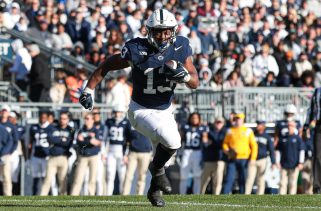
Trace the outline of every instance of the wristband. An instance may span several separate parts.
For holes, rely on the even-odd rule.
[[[89,94],[94,95],[94,90],[87,87],[84,89],[84,93],[88,93]]]
[[[189,73],[184,77],[184,82],[186,83],[190,81],[191,79],[191,77]]]

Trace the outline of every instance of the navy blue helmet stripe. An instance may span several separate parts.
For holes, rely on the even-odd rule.
[[[160,23],[163,24],[163,9],[160,9]]]

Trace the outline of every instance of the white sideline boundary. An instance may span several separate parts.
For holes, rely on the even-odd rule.
[[[287,206],[265,205],[249,205],[235,204],[213,203],[208,203],[188,202],[166,202],[166,205],[170,205],[191,206],[196,206],[195,207],[199,206],[220,207],[242,208],[255,208],[272,209],[270,208],[279,209],[316,209],[321,210],[321,206]],[[33,200],[27,199],[11,199],[13,200],[7,199],[0,199],[0,207],[2,206],[6,206],[7,203],[14,202],[31,202],[38,203],[59,202],[63,201],[67,203],[69,202],[74,203],[84,203],[89,204],[93,203],[102,204],[110,204],[129,205],[127,204],[136,205],[150,205],[150,203],[148,202],[138,202],[128,201],[106,200],[89,200],[91,199],[80,200],[76,199],[76,200],[69,199],[63,200],[53,199],[47,200],[49,199],[37,199]]]

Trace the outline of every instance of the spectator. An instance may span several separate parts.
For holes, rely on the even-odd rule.
[[[191,46],[193,54],[196,55],[201,53],[201,41],[197,34],[197,30],[196,29],[192,29],[189,35],[190,46]]]
[[[304,71],[311,71],[312,69],[312,65],[308,60],[307,54],[305,53],[301,53],[299,56],[299,58],[295,65],[296,65],[297,75],[297,79],[299,79]]]
[[[28,74],[31,68],[32,63],[32,59],[28,51],[23,45],[22,41],[19,39],[17,39],[12,42],[12,48],[16,55],[13,66],[8,70],[12,73],[15,74],[15,78],[17,86],[23,91],[27,91],[28,81]]]
[[[249,165],[248,168],[248,174],[246,182],[245,193],[246,194],[251,194],[254,182],[256,180],[257,185],[257,189],[256,194],[261,195],[265,193],[265,175],[267,164],[267,157],[269,154],[271,161],[273,170],[275,167],[275,158],[273,142],[271,137],[266,133],[265,128],[265,122],[263,121],[257,121],[257,125],[255,133],[255,138],[258,144],[258,154],[257,159],[254,165]]]
[[[78,41],[80,41],[83,43],[84,47],[84,52],[87,53],[88,53],[90,48],[91,42],[91,37],[90,33],[91,31],[91,27],[89,23],[85,20],[83,16],[83,12],[81,8],[76,9],[76,13],[75,20],[68,20],[67,24],[66,25],[66,31],[69,35],[74,44],[75,43]]]
[[[69,53],[71,50],[73,46],[73,44],[70,37],[65,31],[65,27],[62,23],[58,23],[57,26],[57,40],[58,44],[56,45],[60,46],[57,48],[64,50],[64,52]]]
[[[243,62],[240,67],[240,71],[241,77],[243,81],[245,86],[252,86],[254,81],[253,72],[253,57],[255,54],[255,50],[253,45],[250,44],[246,46],[243,51],[244,53],[245,58]]]
[[[297,183],[299,171],[303,169],[304,157],[305,152],[304,151],[304,147],[303,142],[300,136],[296,134],[296,122],[292,120],[288,124],[288,132],[285,138],[283,138],[278,142],[277,149],[278,150],[277,155],[277,164],[282,168],[281,171],[280,194],[283,195],[288,193],[292,195],[297,193]]]
[[[93,115],[89,113],[90,114],[86,114],[84,126],[79,131],[77,136],[78,158],[77,162],[78,162],[75,172],[75,178],[73,182],[72,190],[71,191],[71,195],[79,195],[81,190],[82,184],[87,170],[89,167],[89,174],[90,174],[89,178],[88,191],[89,195],[95,195],[96,189],[97,167],[98,160],[99,158],[98,154],[100,150],[101,142],[99,139],[99,134],[98,130],[94,126],[94,122]]]
[[[226,157],[225,156],[222,149],[222,145],[226,134],[226,129],[224,126],[225,119],[221,117],[217,117],[215,120],[213,125],[210,125],[209,130],[208,136],[209,140],[208,144],[204,144],[203,151],[203,160],[204,164],[201,179],[201,192],[202,194],[206,193],[206,189],[211,179],[212,181],[212,193],[218,196],[221,192],[223,181]]]
[[[51,87],[49,91],[49,94],[52,102],[54,103],[61,104],[61,103],[70,101],[70,99],[68,95],[66,83],[66,74],[63,69],[57,69],[55,72],[56,77],[55,81]]]
[[[257,84],[265,77],[268,72],[273,72],[276,77],[278,76],[279,72],[279,68],[277,63],[275,59],[269,52],[270,48],[268,44],[264,44],[262,47],[262,53],[254,57],[253,62],[253,71],[255,79],[255,83]]]
[[[258,85],[260,87],[276,87],[277,85],[277,83],[273,72],[268,72],[266,76]]]
[[[32,63],[29,76],[30,83],[29,98],[34,102],[48,102],[49,100],[49,91],[51,82],[50,81],[50,71],[48,62],[49,59],[42,54],[40,52],[39,46],[35,44],[33,44],[28,47],[29,48],[29,52],[32,58]]]
[[[228,80],[223,83],[224,88],[243,87],[244,86],[242,81],[240,77],[239,76],[238,72],[235,70],[232,72],[231,72],[228,78]]]
[[[227,132],[222,147],[224,152],[228,157],[227,169],[223,191],[224,194],[231,194],[233,185],[236,172],[237,171],[238,175],[239,193],[244,195],[245,191],[245,186],[247,170],[247,165],[254,165],[257,158],[258,148],[253,131],[245,126],[244,125],[244,121],[245,115],[242,113],[236,113],[233,118],[235,124]]]
[[[136,169],[138,174],[137,178],[136,193],[138,195],[143,195],[144,193],[146,180],[146,176],[148,169],[148,167],[152,157],[152,148],[151,141],[147,138],[138,132],[132,129],[131,132],[131,137],[129,141],[129,153],[126,160],[128,160],[127,169],[125,176],[123,192],[121,193],[124,195],[129,195],[131,191],[130,191],[133,184],[133,180]]]
[[[79,89],[81,89],[85,80],[87,80],[87,72],[83,69],[81,65],[78,65],[76,71],[76,75],[68,76],[66,79],[66,83],[67,87],[71,102],[76,103],[80,102],[78,100],[80,94]]]
[[[37,12],[39,11],[40,7],[40,5],[39,0],[32,0],[31,3],[31,7],[25,12],[27,17],[29,21],[29,27],[33,27],[37,26],[36,15],[38,15]]]

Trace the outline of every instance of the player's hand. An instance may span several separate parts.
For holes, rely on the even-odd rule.
[[[128,165],[128,156],[126,154],[123,158],[123,161],[125,165]]]
[[[273,170],[277,168],[276,164],[272,164],[271,167],[272,171]]]
[[[91,144],[95,146],[100,146],[101,142],[99,140],[95,139],[91,139],[90,141],[90,145]]]
[[[256,162],[255,160],[249,160],[249,165],[254,166]]]
[[[77,139],[80,141],[84,141],[84,136],[81,134],[79,134]]]
[[[303,169],[303,165],[304,164],[300,163],[297,165],[297,169],[301,171]]]
[[[90,112],[93,108],[93,100],[92,96],[94,95],[94,90],[91,89],[87,87],[83,90],[79,89],[79,90],[81,94],[79,98],[79,101],[82,106],[86,109],[90,110]]]
[[[173,81],[177,83],[184,83],[188,82],[191,78],[190,74],[188,72],[181,62],[177,62],[177,61],[172,60],[164,64],[163,69],[165,75],[168,80]]]
[[[236,157],[237,155],[235,150],[231,148],[231,150],[230,148],[227,154],[229,160],[233,160],[237,158]]]

